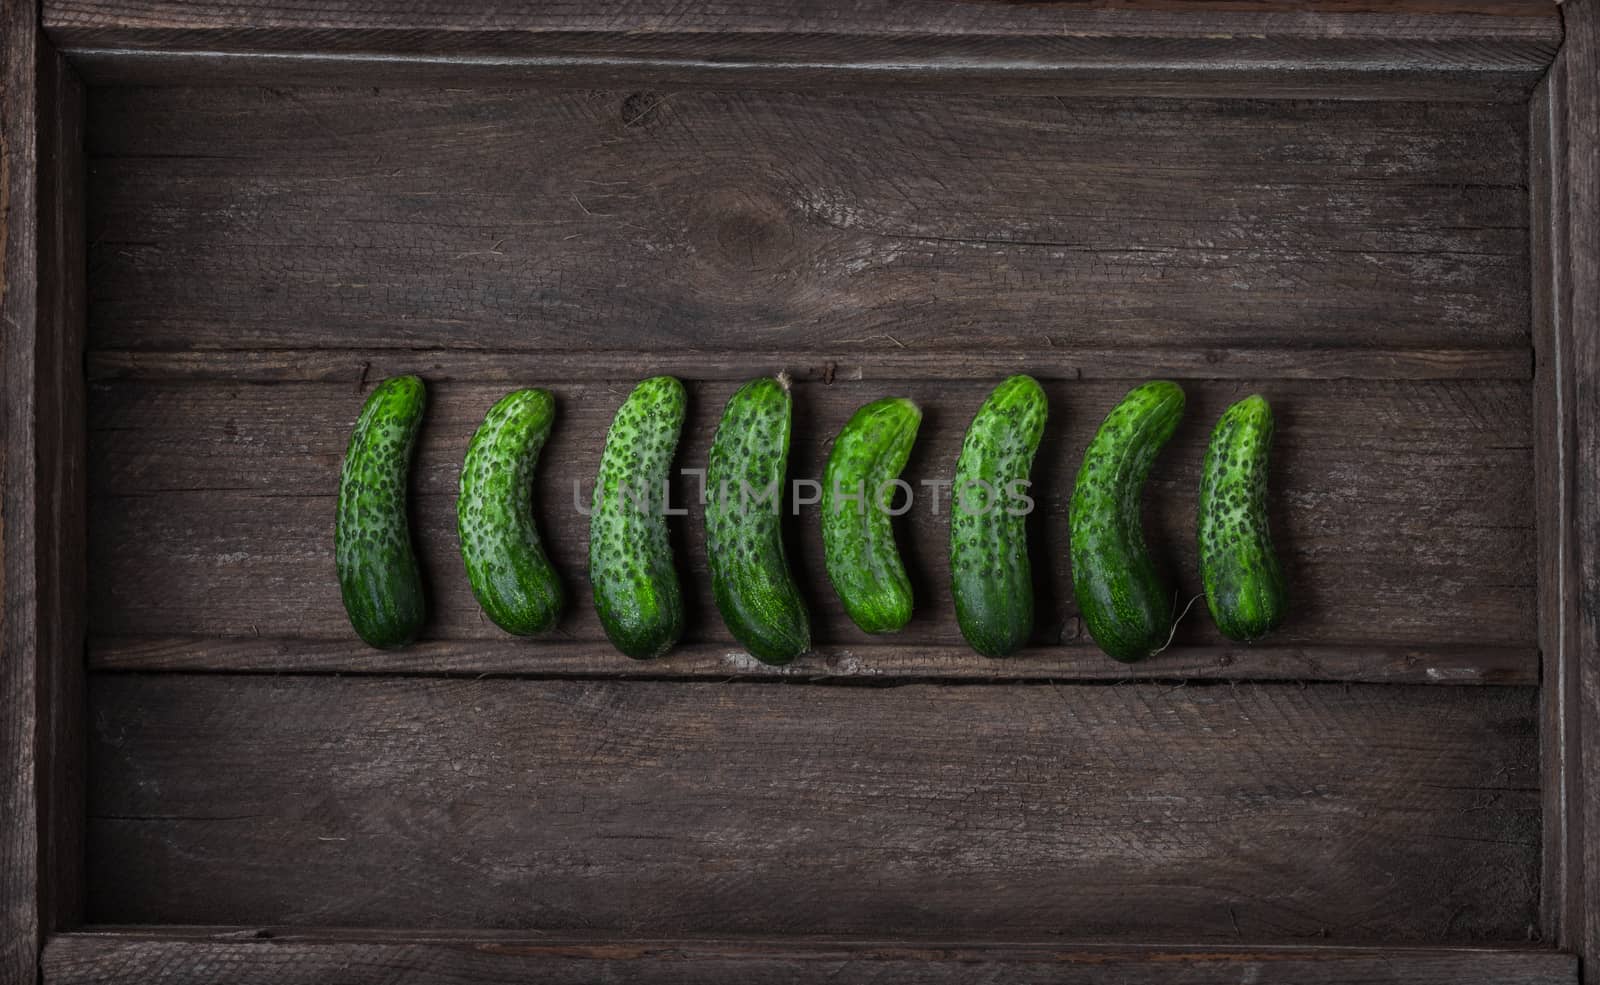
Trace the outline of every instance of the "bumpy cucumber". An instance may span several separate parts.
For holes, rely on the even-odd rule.
[[[461,553],[473,593],[486,614],[501,628],[515,635],[534,635],[554,627],[564,604],[564,589],[543,550],[532,512],[532,483],[538,458],[551,429],[555,413],[554,398],[546,390],[524,389],[507,394],[492,407],[470,441],[461,473],[457,511]]]
[[[786,663],[810,648],[809,617],[802,597],[788,567],[779,524],[791,430],[791,401],[787,376],[753,380],[739,389],[727,403],[710,451],[706,482],[706,547],[715,601],[729,631],[754,657],[771,664]]]
[[[1033,628],[1034,604],[1030,561],[1026,541],[1026,515],[1019,505],[1046,422],[1048,407],[1043,389],[1030,376],[1018,375],[1005,380],[989,395],[966,432],[952,487],[950,556],[952,587],[958,623],[968,644],[980,654],[993,657],[1008,656],[1026,643]]]
[[[387,379],[378,385],[365,402],[349,442],[341,473],[335,528],[335,560],[343,601],[352,626],[363,640],[374,647],[387,648],[403,646],[415,639],[425,619],[425,602],[421,576],[412,545],[407,512],[407,489],[411,458],[425,408],[425,385],[414,375]]]
[[[1268,459],[1275,423],[1266,399],[1254,394],[1230,406],[1220,418],[1212,434],[1203,465],[1197,508],[1197,527],[1201,575],[1209,607],[1218,628],[1230,639],[1247,642],[1260,638],[1280,623],[1287,607],[1286,583],[1270,537],[1266,506]]]
[[[661,376],[641,381],[618,410],[608,433],[596,483],[591,518],[589,569],[596,609],[607,636],[618,650],[638,660],[664,655],[682,636],[684,608],[666,522],[667,480],[684,421],[686,398],[682,384],[671,376]]]
[[[916,404],[906,398],[887,398],[860,407],[836,438],[823,477],[821,526],[828,577],[854,623],[869,634],[901,630],[911,618],[913,601],[910,584],[895,544],[889,511],[896,480],[905,466],[918,431],[922,415]]]
[[[1105,419],[1085,454],[1070,504],[1069,519],[1075,597],[1086,628],[1103,651],[1119,661],[1133,662],[1159,651],[1169,641],[1175,602],[1146,547],[1141,515],[1143,487],[1156,455],[1173,434],[1181,418],[1186,400],[1182,388],[1168,381],[1153,381],[1134,388]]]

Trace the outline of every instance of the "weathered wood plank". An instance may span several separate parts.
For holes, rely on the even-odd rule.
[[[412,3],[309,8],[253,5],[248,12],[220,5],[142,4],[132,8],[116,0],[57,0],[44,5],[46,23],[56,39],[106,81],[260,79],[271,65],[282,81],[400,82],[420,72],[424,84],[495,80],[583,85],[614,80],[617,67],[665,82],[755,80],[775,71],[782,83],[830,85],[943,80],[951,86],[1023,75],[1072,84],[1064,91],[1119,85],[1124,93],[1195,93],[1199,86],[1254,86],[1262,93],[1309,82],[1367,98],[1402,98],[1447,71],[1472,95],[1526,93],[1553,56],[1561,31],[1548,6],[1533,2],[1488,4],[1391,3],[1118,5],[1131,10],[1044,5],[916,10],[886,2],[783,5],[764,2],[689,8],[657,2],[559,3],[491,14]]]
[[[317,678],[220,675],[95,675],[90,688],[89,900],[91,921],[607,929],[639,937],[716,932],[1168,939],[1231,941],[1523,941],[1537,920],[1539,814],[1536,698],[1532,689],[1369,686],[1103,687],[794,687],[785,685]]]
[[[34,980],[43,932],[39,863],[44,847],[38,818],[41,794],[37,763],[39,663],[35,658],[37,629],[36,528],[33,523],[35,438],[31,422],[36,395],[34,385],[39,289],[37,226],[38,55],[31,6],[18,0],[0,0],[0,173],[0,373],[4,374],[0,419],[5,433],[0,449],[0,590],[5,602],[0,617],[0,761],[0,814],[13,820],[0,831],[0,979],[19,982]]]
[[[324,382],[353,384],[408,373],[424,373],[430,381],[519,384],[531,378],[607,383],[634,378],[645,365],[653,372],[707,381],[746,380],[756,373],[786,371],[797,381],[837,381],[1000,378],[1024,370],[1039,379],[1121,379],[1430,380],[1532,380],[1533,360],[1525,348],[1388,349],[1375,347],[1315,346],[1261,348],[1196,346],[1164,348],[1133,344],[1115,348],[1058,347],[1047,335],[1035,349],[913,349],[765,350],[759,353],[681,347],[668,350],[581,350],[538,352],[516,350],[426,349],[96,350],[87,357],[90,380],[224,381],[245,383]]]
[[[821,980],[847,985],[892,981],[913,985],[1002,981],[1022,985],[1087,985],[1117,979],[1164,985],[1231,985],[1250,980],[1339,985],[1403,982],[1407,985],[1576,985],[1576,959],[1553,951],[1476,948],[1254,948],[1215,946],[1202,949],[1033,946],[895,941],[704,939],[628,940],[587,937],[476,935],[456,938],[345,932],[337,936],[274,930],[261,940],[236,927],[153,933],[146,929],[73,933],[52,938],[43,957],[47,985],[96,985],[107,981],[155,979],[174,985],[207,985],[221,979],[241,985],[318,985],[334,977],[350,985],[458,985],[533,980],[550,985],[615,980],[673,985],[778,985]]]
[[[38,763],[46,829],[41,870],[46,881],[41,897],[46,931],[77,925],[83,912],[84,708],[87,499],[85,345],[86,297],[84,166],[84,91],[77,77],[61,55],[41,42],[41,89],[38,230],[41,268],[34,407],[36,511],[24,521],[37,524],[38,622],[35,642],[40,669],[38,705],[41,710]]]
[[[1546,482],[1542,509],[1549,510],[1567,482],[1571,482],[1571,577],[1555,583],[1561,594],[1547,617],[1563,643],[1547,654],[1547,687],[1559,759],[1546,774],[1547,804],[1563,813],[1546,850],[1559,853],[1564,876],[1553,908],[1560,917],[1558,942],[1582,955],[1591,979],[1600,957],[1600,783],[1595,780],[1600,763],[1600,488],[1600,332],[1600,151],[1600,6],[1591,0],[1571,0],[1563,10],[1569,36],[1549,84],[1552,153],[1550,182],[1552,207],[1548,237],[1551,341],[1569,359],[1559,376],[1571,382],[1556,392],[1572,400],[1563,417],[1570,422],[1571,459],[1566,476],[1557,471]]]
[[[1566,62],[1560,58],[1530,104],[1530,190],[1533,203],[1532,254],[1534,268],[1532,321],[1536,364],[1534,390],[1535,470],[1539,549],[1539,646],[1541,651],[1542,783],[1545,798],[1541,928],[1545,940],[1568,942],[1571,928],[1583,922],[1579,846],[1570,800],[1579,788],[1576,735],[1579,710],[1573,656],[1578,611],[1571,601],[1578,579],[1578,546],[1574,521],[1574,382],[1570,313],[1564,294],[1566,253],[1567,225],[1565,128]]]
[[[1475,62],[1476,53],[1446,43],[1445,66],[1467,62],[1469,67],[1410,67],[1346,66],[1347,57],[1325,64],[1316,52],[1293,46],[1280,60],[1231,65],[1216,49],[1207,68],[1171,59],[1171,48],[1140,61],[1117,58],[1114,64],[991,55],[914,56],[858,61],[827,55],[802,61],[641,56],[404,54],[260,52],[126,48],[73,48],[72,65],[95,87],[152,86],[258,86],[265,80],[291,87],[516,88],[568,91],[615,89],[684,92],[695,89],[966,94],[979,88],[997,97],[1040,96],[1062,99],[1221,98],[1259,100],[1346,100],[1525,104],[1549,60],[1548,45],[1513,56],[1511,66]],[[1353,50],[1364,54],[1370,45],[1357,41]]]
[[[102,349],[473,348],[543,352],[606,349],[845,352],[971,349],[1195,349],[1358,348],[1527,350],[1528,286],[1525,108],[1520,105],[1198,101],[1066,102],[1054,97],[835,95],[783,93],[289,90],[127,89],[97,91],[92,108],[92,340]]]
[[[1291,618],[1270,642],[1289,646],[1356,643],[1356,652],[1380,644],[1437,653],[1442,674],[1456,647],[1510,647],[1527,659],[1534,643],[1535,556],[1529,394],[1522,384],[1285,382],[1260,387],[1274,400],[1281,424],[1274,460],[1273,521],[1296,599]],[[361,395],[353,384],[99,384],[92,386],[91,631],[102,636],[348,639],[331,560],[331,519],[339,465]],[[899,537],[920,600],[918,616],[897,641],[906,645],[961,645],[947,589],[948,489],[935,505],[931,482],[949,480],[966,425],[991,382],[901,381],[894,387],[839,382],[797,384],[791,476],[820,477],[831,437],[859,404],[901,391],[923,404],[926,421],[905,477],[918,494]],[[429,639],[503,640],[482,616],[461,573],[454,527],[454,498],[460,461],[472,431],[504,385],[434,384],[413,480],[413,517],[433,599]],[[602,642],[586,589],[588,499],[607,427],[628,385],[550,383],[558,398],[558,424],[544,454],[535,494],[545,543],[576,598],[557,639]],[[1071,599],[1064,516],[1081,450],[1128,383],[1047,383],[1053,418],[1035,470],[1038,644],[1083,643]],[[1158,465],[1149,490],[1151,541],[1186,597],[1198,591],[1192,540],[1194,484],[1209,428],[1226,404],[1252,390],[1251,384],[1195,382],[1185,423]],[[673,495],[691,514],[676,521],[693,643],[728,640],[709,598],[696,479],[682,475]],[[790,521],[819,642],[852,649],[871,640],[851,625],[824,578],[815,506]],[[702,469],[721,406],[735,384],[690,382],[690,411],[679,467]],[[1208,619],[1196,614],[1179,629],[1179,645],[1218,643]],[[214,652],[244,657],[257,650],[221,648]]]
[[[0,436],[0,697],[0,918],[0,981],[34,982],[44,934],[73,923],[81,912],[84,535],[83,230],[81,149],[82,101],[77,81],[60,57],[38,35],[33,4],[0,1]]]
[[[818,3],[799,8],[770,0],[741,0],[709,8],[687,8],[656,0],[607,0],[603,2],[553,2],[526,9],[469,12],[449,3],[402,0],[360,4],[324,4],[314,8],[260,5],[250,9],[172,1],[131,3],[126,0],[48,0],[43,9],[46,28],[59,44],[124,42],[135,32],[159,43],[161,32],[276,32],[284,49],[305,45],[295,32],[317,32],[309,40],[341,40],[334,32],[385,31],[395,35],[393,47],[423,50],[435,39],[426,32],[447,30],[458,36],[480,34],[606,37],[630,33],[637,39],[692,37],[709,46],[731,36],[903,37],[924,35],[966,40],[1056,32],[1131,37],[1199,38],[1220,29],[1270,25],[1311,36],[1330,36],[1340,30],[1390,31],[1421,39],[1516,37],[1554,44],[1561,39],[1558,17],[1543,0],[1126,0],[1097,4],[1094,9],[1008,7],[976,10],[957,6],[915,13],[886,0],[849,3]]]
[[[1135,665],[1109,661],[1082,636],[1061,646],[1025,648],[1003,661],[981,659],[963,645],[880,643],[820,646],[802,660],[779,667],[758,662],[737,646],[702,643],[680,646],[667,661],[623,661],[607,643],[587,642],[529,644],[511,639],[425,641],[397,651],[376,651],[357,641],[259,638],[126,637],[91,640],[90,668],[129,671],[219,671],[583,677],[726,680],[749,677],[820,681],[883,680],[1045,681],[1254,680],[1531,685],[1538,683],[1538,652],[1531,647],[1454,645],[1437,649],[1371,645],[1180,644]]]

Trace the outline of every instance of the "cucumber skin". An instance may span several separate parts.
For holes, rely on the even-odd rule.
[[[1253,642],[1280,624],[1287,610],[1287,585],[1271,540],[1266,506],[1267,474],[1274,422],[1269,403],[1259,395],[1251,395],[1229,407],[1218,420],[1205,454],[1197,508],[1197,533],[1201,575],[1209,607],[1216,625],[1225,636],[1239,642]]]
[[[531,488],[540,452],[550,432],[555,416],[554,398],[546,390],[524,389],[507,394],[491,408],[470,441],[461,472],[457,509],[458,529],[462,558],[474,596],[491,621],[513,635],[535,635],[555,626],[565,602],[564,590],[541,545],[531,506]]]
[[[371,646],[387,649],[406,645],[416,638],[425,620],[426,606],[421,575],[412,544],[407,505],[410,463],[426,405],[426,388],[416,376],[401,376],[384,380],[370,393],[359,415],[342,464],[335,525],[335,561],[343,602],[353,628]]]
[[[1086,451],[1071,500],[1069,522],[1074,591],[1080,614],[1092,638],[1111,658],[1126,662],[1137,661],[1161,649],[1170,637],[1173,600],[1146,547],[1142,521],[1142,491],[1154,459],[1179,425],[1186,400],[1179,385],[1166,381],[1153,381],[1134,388],[1108,415]]]
[[[1027,480],[1048,416],[1048,401],[1039,383],[1027,375],[1016,375],[1002,382],[986,399],[966,432],[951,491],[951,582],[957,617],[964,638],[977,653],[992,657],[1008,656],[1027,643],[1033,629],[1034,603],[1031,569],[1026,539],[1026,516],[1010,516],[1000,498],[1015,479]],[[974,479],[989,483],[989,510],[982,515],[969,515],[961,507],[961,490]]]
[[[610,427],[596,481],[590,527],[589,571],[596,610],[607,636],[619,651],[638,660],[661,656],[677,643],[684,629],[684,606],[665,516],[665,489],[685,418],[686,396],[682,383],[670,376],[659,376],[640,382],[615,414]],[[640,511],[640,483],[644,483],[644,510]]]
[[[781,535],[781,507],[790,439],[792,406],[786,377],[756,379],[745,384],[729,399],[715,435],[708,460],[705,515],[706,547],[715,601],[729,632],[756,658],[768,664],[784,664],[810,649],[809,619],[804,600],[790,572]],[[771,508],[752,503],[744,510],[740,480],[758,495],[776,481],[777,497]]]
[[[917,405],[906,398],[887,398],[860,407],[836,437],[823,477],[821,525],[827,576],[852,620],[865,632],[876,634],[897,631],[910,622],[913,606],[912,590],[896,545],[890,516],[883,510],[879,492],[904,469],[923,417]],[[857,501],[841,499],[839,493],[861,496]]]

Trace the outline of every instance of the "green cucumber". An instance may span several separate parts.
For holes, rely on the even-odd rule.
[[[591,516],[589,568],[596,610],[607,636],[619,651],[638,660],[666,654],[680,638],[684,627],[684,607],[666,521],[667,481],[685,417],[686,397],[682,384],[671,376],[659,376],[639,383],[615,414],[607,436],[596,482]]]
[[[550,432],[555,414],[554,398],[545,390],[523,389],[504,396],[490,410],[470,441],[461,472],[457,512],[461,554],[472,590],[484,612],[502,629],[516,635],[531,635],[547,631],[556,624],[564,604],[564,589],[543,550],[532,512],[532,484],[538,458]]]
[[[713,441],[708,462],[705,517],[706,547],[715,601],[729,632],[756,658],[770,664],[786,663],[810,648],[809,620],[804,600],[789,570],[781,533],[781,505],[789,449],[792,411],[788,377],[782,374],[777,378],[761,378],[745,384],[728,401]]]
[[[1197,509],[1197,528],[1201,576],[1209,608],[1217,626],[1227,638],[1250,643],[1279,625],[1287,608],[1287,586],[1269,532],[1266,502],[1268,459],[1275,424],[1271,410],[1265,398],[1254,394],[1232,405],[1222,414],[1212,434],[1204,460]]]
[[[380,382],[364,403],[348,445],[341,471],[335,527],[335,562],[344,605],[354,630],[368,644],[382,649],[402,646],[415,639],[425,619],[426,608],[421,575],[412,544],[407,505],[410,463],[426,404],[426,388],[416,376],[400,376]]]
[[[1077,477],[1069,511],[1070,545],[1075,597],[1084,625],[1101,649],[1115,659],[1131,663],[1160,651],[1170,639],[1175,602],[1146,547],[1142,521],[1142,491],[1154,459],[1176,429],[1185,407],[1184,393],[1176,383],[1155,380],[1135,388],[1108,414],[1087,450]]]
[[[917,405],[906,398],[886,398],[859,408],[836,438],[823,477],[821,525],[826,569],[832,585],[852,620],[867,633],[886,633],[902,629],[911,618],[913,603],[911,587],[896,546],[889,512],[896,480],[905,466],[923,417]]]
[[[1048,406],[1044,391],[1032,377],[1018,374],[999,384],[981,407],[966,432],[952,487],[950,556],[952,588],[958,623],[967,642],[977,653],[993,657],[1009,656],[1026,643],[1033,629],[1034,609],[1032,577],[1026,539],[1026,510],[1018,510],[1047,418]]]

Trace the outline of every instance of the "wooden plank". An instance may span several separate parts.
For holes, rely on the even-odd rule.
[[[1580,576],[1574,522],[1574,381],[1570,313],[1565,291],[1568,230],[1566,190],[1566,63],[1564,57],[1555,64],[1530,105],[1530,190],[1533,203],[1532,251],[1535,289],[1532,316],[1536,365],[1534,390],[1536,495],[1539,526],[1539,644],[1541,651],[1542,752],[1545,822],[1542,927],[1543,939],[1570,944],[1570,932],[1583,921],[1578,834],[1574,824],[1572,798],[1579,784],[1576,737],[1578,713],[1574,643],[1578,613],[1570,601]]]
[[[603,350],[863,353],[1120,349],[1133,340],[1159,351],[1360,350],[1494,350],[1528,357],[1526,114],[1523,105],[1195,101],[1071,102],[1049,97],[842,95],[758,92],[537,92],[137,88],[97,91],[91,105],[91,336],[96,349],[479,349],[547,354]]]
[[[786,84],[857,84],[875,76],[892,84],[909,76],[957,85],[1019,74],[1099,87],[1122,76],[1145,84],[1133,92],[1172,91],[1173,74],[1204,84],[1275,83],[1286,74],[1316,74],[1318,81],[1367,98],[1405,96],[1409,83],[1428,84],[1430,72],[1455,72],[1477,93],[1531,86],[1552,58],[1561,33],[1548,5],[1395,3],[1130,5],[1133,9],[1089,9],[1039,5],[911,10],[887,2],[810,4],[801,9],[769,2],[720,3],[715,9],[672,6],[656,0],[588,4],[558,3],[486,16],[445,6],[391,3],[335,7],[252,6],[248,12],[220,5],[142,4],[131,8],[117,0],[57,0],[44,5],[45,22],[56,40],[107,80],[212,81],[268,76],[298,82],[400,80],[420,72],[423,84],[498,81],[593,84],[617,70],[655,74],[660,82],[748,79],[775,70]]]
[[[1600,90],[1600,6],[1591,0],[1571,0],[1563,10],[1569,36],[1550,86],[1552,121],[1551,309],[1554,339],[1571,360],[1562,375],[1570,380],[1571,410],[1571,510],[1574,557],[1559,603],[1556,626],[1570,633],[1565,644],[1549,655],[1548,683],[1559,736],[1559,764],[1547,774],[1551,807],[1563,813],[1552,851],[1561,851],[1563,897],[1554,907],[1561,915],[1558,942],[1582,955],[1591,980],[1600,957],[1600,784],[1594,779],[1600,764],[1600,540],[1600,497],[1596,477],[1600,464],[1600,298]]]
[[[981,659],[963,645],[880,643],[822,645],[799,661],[781,666],[762,664],[734,645],[707,643],[680,645],[666,661],[642,662],[623,660],[609,645],[600,642],[542,643],[531,653],[528,643],[510,639],[425,641],[398,651],[375,651],[357,641],[278,638],[111,637],[91,641],[90,658],[92,669],[131,671],[195,671],[535,676],[540,677],[621,677],[674,680],[760,678],[819,681],[880,680],[1046,681],[1253,680],[1532,685],[1538,683],[1538,654],[1532,647],[1456,645],[1435,649],[1383,645],[1180,644],[1133,666],[1110,661],[1082,636],[1061,646],[1027,647],[1003,661]]]
[[[38,35],[33,4],[0,1],[0,375],[0,593],[0,819],[0,982],[34,982],[44,934],[75,922],[81,911],[82,789],[84,455],[81,92],[67,65]]]
[[[1029,95],[1066,99],[1222,98],[1260,100],[1335,100],[1495,103],[1523,106],[1549,60],[1550,46],[1512,46],[1511,65],[1480,58],[1484,47],[1441,45],[1441,58],[1411,59],[1411,45],[1392,53],[1408,67],[1396,68],[1382,60],[1350,66],[1348,53],[1318,51],[1323,45],[1288,44],[1279,59],[1259,52],[1245,65],[1227,59],[1237,46],[1230,40],[1210,49],[1200,68],[1188,59],[1174,61],[1170,44],[1142,57],[1115,54],[1068,59],[990,55],[917,53],[860,62],[829,53],[801,61],[660,56],[375,54],[360,51],[319,53],[84,47],[71,50],[72,64],[95,87],[148,86],[256,86],[269,79],[274,85],[299,87],[516,88],[549,90],[644,89],[680,92],[698,89],[960,94],[979,89],[1002,98]],[[1371,46],[1358,40],[1353,47],[1360,58]]]
[[[1530,395],[1521,383],[1190,382],[1186,420],[1153,473],[1148,493],[1150,541],[1185,598],[1198,591],[1193,544],[1193,491],[1209,428],[1225,406],[1259,386],[1274,402],[1280,422],[1272,479],[1275,530],[1296,600],[1289,620],[1269,643],[1308,648],[1345,643],[1374,661],[1368,673],[1386,674],[1385,646],[1435,655],[1411,671],[1428,674],[1486,654],[1485,677],[1512,661],[1533,672],[1535,570]],[[91,629],[100,637],[224,637],[344,641],[350,637],[332,570],[330,525],[339,464],[361,396],[353,384],[206,384],[101,383],[91,387]],[[920,602],[917,618],[895,641],[907,647],[961,645],[947,588],[948,489],[935,494],[932,483],[948,480],[966,426],[991,381],[900,381],[892,390],[868,383],[798,383],[791,477],[820,477],[830,439],[858,405],[892,391],[908,394],[925,408],[924,426],[905,477],[917,495],[899,536]],[[504,640],[482,616],[461,573],[454,527],[454,496],[465,443],[504,385],[435,384],[414,470],[412,515],[433,601],[429,640]],[[628,386],[528,380],[527,386],[548,382],[558,399],[558,424],[543,457],[535,493],[544,541],[576,600],[555,639],[603,643],[586,591],[587,505],[606,429]],[[1053,418],[1035,468],[1038,645],[1085,645],[1071,600],[1065,513],[1081,450],[1128,383],[1048,383]],[[696,478],[680,475],[673,496],[690,514],[675,521],[689,612],[688,641],[721,644],[728,640],[709,598]],[[852,626],[825,581],[815,506],[793,519],[795,564],[808,594],[818,643],[852,649],[872,641]],[[735,384],[690,382],[690,409],[678,467],[702,468],[721,407]],[[1207,618],[1196,614],[1178,630],[1179,646],[1220,643]],[[244,659],[263,651],[223,644],[210,654]],[[975,672],[987,673],[991,662],[974,657]]]
[[[1555,43],[1561,38],[1557,15],[1541,0],[1183,0],[1112,0],[1091,10],[1002,8],[991,11],[952,7],[918,14],[883,0],[851,3],[819,3],[800,8],[770,0],[738,0],[713,9],[676,7],[658,0],[547,3],[535,8],[484,13],[463,11],[447,3],[385,2],[360,4],[327,4],[314,8],[261,5],[251,10],[170,0],[132,4],[124,0],[47,0],[44,23],[57,44],[127,43],[135,32],[157,43],[167,32],[208,32],[221,38],[235,32],[278,32],[282,49],[304,46],[296,31],[321,32],[311,40],[338,42],[337,32],[384,31],[395,33],[394,46],[422,49],[436,40],[426,32],[448,31],[466,35],[493,33],[602,38],[623,33],[665,38],[688,34],[706,40],[742,35],[873,37],[937,36],[950,38],[1027,37],[1045,31],[1087,34],[1089,30],[1125,37],[1199,37],[1209,30],[1266,24],[1311,35],[1331,35],[1338,26],[1373,30],[1382,25],[1421,38],[1489,36],[1521,37]]]
[[[574,382],[611,382],[630,379],[645,365],[652,372],[709,381],[746,380],[756,373],[785,371],[798,382],[999,378],[1024,370],[1039,379],[1261,379],[1294,380],[1382,379],[1417,380],[1532,380],[1533,362],[1525,348],[1392,349],[1338,346],[1252,348],[1198,346],[1158,348],[1133,344],[1115,348],[1056,348],[1041,341],[1041,348],[1026,350],[909,349],[769,350],[758,353],[698,349],[529,351],[346,349],[180,350],[96,350],[87,356],[90,380],[229,381],[247,383],[320,382],[355,384],[407,373],[424,373],[430,381],[517,384],[536,377]]]
[[[509,981],[537,981],[551,985],[616,980],[674,985],[775,985],[824,979],[841,985],[893,981],[917,985],[998,980],[1023,985],[1084,985],[1115,979],[1163,985],[1233,985],[1241,981],[1277,981],[1324,985],[1389,981],[1418,985],[1576,985],[1576,958],[1551,951],[1484,948],[1275,948],[1269,947],[1133,948],[887,941],[704,939],[650,941],[501,934],[435,938],[350,932],[331,937],[296,931],[259,931],[198,928],[189,932],[137,929],[76,933],[52,937],[44,955],[45,981],[51,985],[88,985],[107,981],[160,979],[172,985],[209,985],[221,978],[242,985],[314,985],[335,978],[350,985],[457,985]]]
[[[89,918],[94,921],[610,930],[641,938],[709,932],[1104,938],[1210,941],[1523,941],[1538,918],[1539,817],[1536,695],[1532,689],[1341,685],[1201,687],[800,687],[762,684],[271,677],[228,675],[95,675],[90,682]]]
[[[49,929],[76,926],[83,912],[84,694],[87,505],[85,345],[86,295],[84,169],[84,91],[61,55],[41,42],[41,103],[39,141],[38,226],[41,272],[34,403],[36,512],[24,521],[37,524],[38,620],[35,642],[40,669],[38,702],[41,709],[38,764],[44,808],[43,907]]]
[[[0,583],[5,605],[0,610],[0,757],[0,815],[12,819],[0,831],[0,981],[34,981],[44,931],[41,910],[41,840],[39,775],[35,765],[37,752],[39,665],[35,657],[37,581],[34,567],[37,529],[29,522],[34,504],[33,465],[35,450],[31,419],[36,396],[33,384],[39,295],[37,236],[38,55],[31,6],[15,0],[0,0],[0,177],[0,366],[5,382],[0,398],[5,437],[0,453]]]

